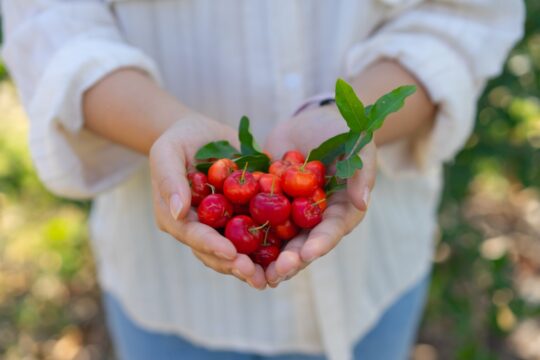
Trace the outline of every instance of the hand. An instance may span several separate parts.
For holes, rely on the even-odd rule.
[[[323,215],[323,221],[308,233],[302,233],[295,238],[289,241],[277,260],[266,269],[266,279],[271,287],[275,287],[282,281],[292,277],[314,260],[326,254],[334,248],[344,236],[351,232],[362,220],[368,207],[370,192],[374,185],[376,174],[376,147],[373,141],[359,152],[363,162],[363,168],[347,181],[347,190],[335,193],[329,198],[328,206]],[[328,138],[348,130],[336,107],[326,106],[303,112],[291,119],[278,125],[269,136],[265,148],[276,158],[280,158],[286,150],[297,149],[306,154]]]
[[[217,140],[227,140],[232,144],[236,143],[236,131],[218,122],[209,119],[197,114],[192,114],[176,122],[161,135],[151,148],[149,158],[151,169],[152,186],[155,217],[160,230],[168,233],[181,242],[191,248],[195,256],[207,266],[220,273],[233,275],[258,289],[264,289],[267,285],[263,269],[259,265],[255,265],[249,257],[242,254],[238,254],[233,244],[214,229],[198,221],[196,212],[191,209],[191,193],[189,183],[186,177],[186,170],[193,158],[197,149],[209,142]]]

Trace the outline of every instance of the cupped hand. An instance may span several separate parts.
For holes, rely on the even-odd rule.
[[[292,277],[314,260],[328,253],[339,243],[342,238],[353,230],[362,220],[368,208],[370,193],[374,185],[376,176],[376,146],[372,141],[361,150],[360,155],[363,161],[363,168],[355,173],[353,177],[347,180],[347,189],[333,194],[328,199],[328,206],[324,213],[322,222],[308,232],[303,232],[288,242],[278,259],[266,269],[266,279],[271,287],[275,287],[282,281]],[[323,107],[303,112],[293,118],[279,124],[269,136],[265,147],[275,158],[279,158],[288,150],[297,149],[306,154],[328,138],[348,130],[336,107],[330,106]]]
[[[254,264],[248,256],[242,254],[238,254],[233,244],[214,229],[198,221],[196,212],[191,208],[191,193],[187,175],[187,168],[191,165],[197,149],[209,142],[219,140],[228,140],[232,145],[237,143],[235,130],[225,125],[197,114],[193,114],[178,121],[167,130],[152,146],[149,157],[151,172],[153,197],[155,217],[160,230],[168,233],[182,243],[190,247],[194,255],[209,268],[224,274],[230,274],[258,289],[264,289],[267,284],[263,269],[258,265]]]

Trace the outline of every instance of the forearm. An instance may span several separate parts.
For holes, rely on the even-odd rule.
[[[83,109],[86,128],[103,137],[141,153],[147,155],[152,145],[158,137],[176,121],[189,113],[190,110],[161,88],[148,76],[144,73],[135,69],[121,69],[107,76],[85,92],[83,99]]]
[[[379,146],[402,139],[412,139],[430,130],[433,124],[436,111],[436,106],[430,99],[426,91],[416,78],[400,65],[396,62],[390,61],[381,61],[371,66],[351,80],[352,85],[359,96],[366,105],[372,103],[381,96],[399,86],[411,84],[417,86],[417,92],[406,100],[405,105],[400,111],[389,116],[382,127],[375,134],[375,142]]]

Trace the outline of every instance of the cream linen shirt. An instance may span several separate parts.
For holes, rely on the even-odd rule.
[[[325,353],[331,359],[350,360],[353,344],[367,332],[391,303],[428,273],[430,269],[443,162],[451,159],[472,132],[476,100],[487,79],[498,73],[510,48],[521,35],[525,8],[520,0],[185,0],[151,1],[3,0],[5,45],[2,52],[31,121],[30,146],[39,175],[50,191],[70,198],[94,197],[90,230],[102,288],[117,297],[133,321],[148,329],[176,334],[204,347],[272,354],[288,352]],[[190,250],[156,228],[153,216],[147,159],[84,130],[80,95],[100,78],[120,67],[135,66],[148,72],[167,89],[191,107],[236,127],[241,114],[252,117],[254,132],[261,142],[277,121],[286,121],[293,110],[305,99],[317,93],[331,91],[336,78],[352,76],[380,58],[395,58],[421,81],[439,107],[435,127],[423,146],[424,167],[416,166],[403,142],[379,148],[380,169],[370,208],[363,222],[329,254],[277,289],[259,292],[235,279],[214,272],[195,259]]]

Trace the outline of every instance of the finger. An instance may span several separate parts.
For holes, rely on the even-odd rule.
[[[363,166],[361,170],[355,172],[352,178],[348,179],[347,184],[347,192],[349,195],[352,202],[357,209],[361,211],[366,211],[368,207],[370,194],[375,182],[377,170],[376,147],[372,141],[361,150],[360,155],[363,162]]]
[[[196,258],[200,260],[204,265],[212,269],[217,272],[224,274],[231,274],[235,275],[232,271],[234,267],[233,261],[229,260],[224,260],[212,255],[205,253],[199,252],[193,249],[192,251]],[[244,280],[244,276],[237,276],[242,280]]]
[[[282,281],[295,275],[299,271],[304,268],[307,264],[302,261],[300,254],[300,252],[307,238],[307,234],[300,234],[300,235],[289,241],[274,263],[270,264],[266,271],[266,279],[271,287],[275,287]]]
[[[264,272],[259,265],[255,265],[247,255],[241,254],[233,261],[222,260],[212,255],[210,255],[193,251],[195,256],[208,267],[218,272],[225,274],[232,275],[238,278],[239,280],[247,282],[250,286],[259,290],[263,290],[267,284],[266,280],[264,276]]]
[[[180,221],[175,221],[169,214],[165,204],[156,205],[157,220],[161,229],[171,235],[179,241],[198,252],[214,255],[224,260],[234,260],[237,256],[237,252],[235,247],[228,239],[224,237],[216,230],[204,224],[198,222],[197,215],[194,210],[190,210],[186,218]]]
[[[255,265],[251,259],[247,255],[243,254],[239,254],[233,263],[233,267],[232,272],[235,273],[241,277],[246,280],[252,278],[255,274],[257,269]]]
[[[157,190],[163,202],[167,205],[171,217],[176,220],[183,217],[188,213],[191,201],[191,192],[189,183],[186,177],[186,161],[184,153],[179,146],[175,146],[168,138],[161,138],[155,143],[150,152],[150,160],[153,188]]]
[[[309,263],[331,251],[347,233],[351,231],[361,220],[365,213],[358,210],[349,202],[342,202],[340,203],[334,203],[327,208],[323,216],[323,221],[309,232],[309,236],[300,252],[302,261]],[[336,197],[343,194],[335,194]]]
[[[246,280],[250,286],[251,286],[259,290],[263,290],[267,287],[267,282],[264,270],[259,264],[255,265],[255,270],[256,268],[254,275]]]
[[[233,264],[232,274],[246,281],[250,286],[259,290],[262,290],[266,288],[267,283],[266,279],[264,275],[264,271],[260,265],[254,264],[252,260],[247,255],[243,254],[239,254],[235,260]]]

